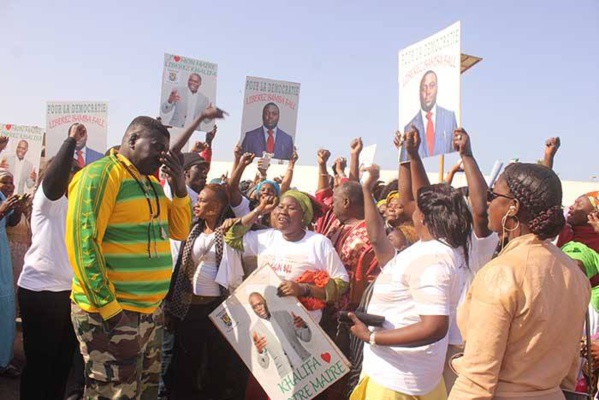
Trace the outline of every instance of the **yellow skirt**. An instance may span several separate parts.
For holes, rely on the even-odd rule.
[[[363,376],[359,383],[351,394],[350,400],[371,400],[375,399],[380,400],[447,400],[447,394],[443,378],[440,382],[432,391],[424,395],[410,395],[397,392],[379,385],[373,381],[367,376]]]

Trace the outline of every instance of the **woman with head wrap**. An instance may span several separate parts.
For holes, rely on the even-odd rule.
[[[579,196],[574,203],[569,208],[566,221],[567,223],[563,230],[559,234],[557,246],[561,247],[565,244],[571,241],[582,243],[599,253],[599,234],[595,231],[593,227],[589,222],[590,218],[599,211],[599,191],[593,191]]]
[[[320,214],[320,210],[315,199],[300,191],[290,190],[283,194],[278,202],[275,196],[262,196],[259,205],[229,230],[225,239],[232,247],[242,250],[248,255],[258,256],[258,268],[269,264],[283,281],[279,289],[280,295],[313,298],[323,300],[319,307],[310,311],[316,322],[320,320],[324,302],[336,301],[347,289],[348,275],[331,242],[325,236],[309,231],[308,227],[313,221],[315,214]],[[323,287],[312,283],[297,283],[296,281],[308,271],[315,272],[323,271],[329,276]],[[260,216],[270,212],[273,228],[257,231],[248,231]]]
[[[291,296],[298,297],[316,322],[320,321],[326,303],[337,301],[348,288],[349,277],[330,240],[322,235],[306,229],[321,212],[316,200],[303,192],[290,190],[282,195],[279,202],[275,196],[262,196],[259,205],[251,212],[239,220],[226,234],[225,240],[231,247],[244,251],[245,255],[257,256],[258,268],[271,267],[283,281],[276,292],[280,296]],[[250,227],[257,221],[260,216],[270,213],[273,228],[249,232]],[[246,397],[256,400],[267,398],[252,378],[248,383],[248,393]],[[255,342],[254,351],[260,352]]]
[[[571,390],[575,387],[579,364],[580,339],[590,296],[590,284],[576,263],[548,240],[556,236],[563,228],[565,222],[561,207],[562,189],[558,176],[550,169],[542,165],[515,163],[508,166],[498,180],[494,188],[488,190],[488,227],[502,236],[507,243],[498,256],[483,267],[475,277],[466,299],[458,312],[458,322],[465,344],[464,356],[453,360],[452,365],[459,376],[450,394],[450,400],[525,398],[542,400],[565,399],[560,386]]]
[[[402,225],[406,224],[411,225],[411,218],[409,214],[405,212],[404,207],[399,194],[397,191],[393,191],[388,194],[385,200],[386,204],[386,211],[385,215],[386,219],[386,225],[392,227],[397,228]]]
[[[14,226],[19,223],[24,206],[29,197],[26,195],[22,197],[14,194],[15,187],[12,173],[7,170],[0,170],[0,376],[9,377],[17,377],[20,373],[18,369],[10,364],[13,356],[13,345],[16,333],[15,316],[15,292],[13,284],[13,275],[10,248],[6,231],[6,226]]]

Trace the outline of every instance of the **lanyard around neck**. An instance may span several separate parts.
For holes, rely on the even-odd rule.
[[[156,245],[156,236],[153,228],[154,220],[158,220],[161,212],[160,201],[158,194],[148,175],[144,175],[152,190],[156,204],[156,213],[154,210],[150,196],[144,185],[135,175],[128,165],[122,161],[118,160],[121,165],[125,168],[128,173],[135,181],[144,195],[148,204],[150,215],[150,220],[147,233],[148,238],[147,249],[149,258],[152,258],[151,242],[154,241],[154,254],[158,257]]]

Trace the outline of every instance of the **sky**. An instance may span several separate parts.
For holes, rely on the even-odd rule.
[[[239,140],[245,76],[256,76],[302,83],[296,141],[300,158],[298,165],[315,165],[318,148],[328,148],[334,156],[349,155],[349,144],[354,137],[362,137],[365,145],[378,144],[376,161],[384,169],[396,169],[397,154],[391,142],[398,125],[398,51],[460,20],[462,29],[462,52],[483,57],[483,61],[462,76],[462,125],[471,134],[474,153],[484,174],[490,172],[495,160],[506,161],[516,157],[530,163],[542,158],[546,138],[559,135],[562,143],[554,168],[564,180],[599,181],[598,133],[599,121],[599,0],[561,1],[369,1],[331,1],[271,2],[234,0],[217,2],[191,1],[86,1],[0,0],[0,51],[3,56],[0,65],[0,123],[45,126],[46,101],[109,101],[108,145],[118,144],[129,122],[137,115],[158,116],[164,52],[218,63],[217,105],[231,114],[220,126],[214,145],[214,160],[231,160],[234,144]],[[439,171],[438,157],[426,162],[428,171]],[[455,154],[446,157],[445,171],[458,160]]]

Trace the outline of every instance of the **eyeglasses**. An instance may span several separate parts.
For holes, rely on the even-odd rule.
[[[488,189],[487,192],[487,202],[491,202],[497,198],[500,197],[512,200],[516,200],[514,199],[516,198],[502,194],[497,193],[492,190],[493,189]]]

